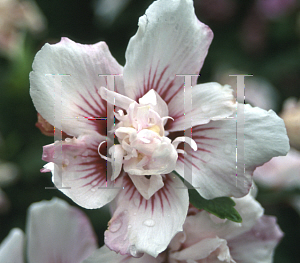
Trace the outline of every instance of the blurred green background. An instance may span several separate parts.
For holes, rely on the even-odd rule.
[[[21,52],[12,58],[4,55],[0,56],[0,132],[2,136],[2,141],[0,145],[0,162],[12,162],[18,167],[18,177],[13,184],[2,187],[10,203],[10,207],[0,215],[0,241],[6,236],[11,228],[18,227],[24,229],[26,220],[26,210],[31,203],[56,196],[66,200],[73,205],[74,203],[57,190],[44,190],[52,185],[50,173],[42,174],[40,170],[46,162],[41,161],[42,151],[42,146],[53,142],[53,138],[44,136],[35,126],[37,115],[29,94],[29,82],[28,77],[35,53],[47,42],[55,43],[65,36],[79,43],[93,44],[99,41],[105,41],[108,45],[112,54],[123,66],[125,62],[125,51],[129,40],[136,32],[138,19],[152,2],[148,0],[132,0],[119,12],[113,22],[95,14],[97,1],[62,0],[35,0],[47,22],[47,28],[43,32],[34,35],[25,31],[25,36]],[[292,96],[300,98],[300,16],[299,1],[285,1],[295,3],[289,7],[281,8],[279,13],[270,14],[259,9],[257,0],[242,1],[228,0],[217,1],[205,0],[194,0],[198,19],[210,26],[214,33],[214,39],[203,67],[199,82],[216,81],[219,75],[229,70],[237,70],[236,74],[243,73],[266,78],[276,89],[278,94],[277,107],[276,112],[280,112],[284,100]],[[299,246],[300,230],[300,221],[299,214],[290,206],[289,201],[292,197],[299,194],[299,190],[288,191],[272,190],[260,187],[258,199],[264,207],[266,214],[277,216],[279,224],[285,235],[275,253],[275,262],[299,262],[300,254]],[[93,210],[84,210],[91,220],[99,240],[99,245],[103,245],[103,235],[110,217],[107,208]]]

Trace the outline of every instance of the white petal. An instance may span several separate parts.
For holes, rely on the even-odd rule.
[[[184,225],[184,231],[186,235],[186,239],[184,243],[184,247],[188,247],[194,244],[200,240],[214,236],[218,236],[220,238],[228,240],[228,239],[236,237],[250,230],[255,224],[257,219],[263,215],[263,209],[260,205],[250,194],[242,198],[235,198],[236,205],[235,207],[240,214],[243,220],[243,223],[236,223],[229,220],[216,224],[212,218],[211,219],[211,214],[205,211],[198,212],[196,215],[192,215],[188,216]]]
[[[166,103],[158,94],[155,90],[154,91],[153,89],[148,92],[141,98],[139,98],[139,103],[145,105],[151,104],[149,105],[151,105],[153,110],[154,110],[159,114],[161,118],[166,117],[169,115],[168,105]]]
[[[236,131],[236,119],[230,119],[215,121],[199,126],[193,128],[193,138],[197,144],[198,148],[197,152],[187,149],[188,156],[193,156],[192,160],[186,159],[180,154],[177,163],[176,171],[182,176],[186,173],[185,177],[199,192],[203,197],[209,199],[222,196],[228,196],[241,197],[248,193],[252,183],[252,174],[254,169],[265,162],[269,161],[272,157],[286,154],[289,149],[288,139],[283,121],[272,111],[267,111],[257,108],[253,108],[249,105],[244,105],[244,115],[245,117],[244,130]],[[236,156],[236,151],[237,137],[244,132],[244,158],[241,156]],[[242,170],[237,176],[237,161],[240,168],[245,168],[245,174]]]
[[[90,257],[83,261],[83,263],[102,263],[100,262],[107,263],[160,263],[155,258],[150,256],[150,255],[145,254],[140,258],[136,258],[126,255],[121,255],[111,250],[105,246],[104,246],[94,252]]]
[[[105,234],[105,243],[111,249],[121,254],[130,254],[136,257],[146,253],[154,257],[166,249],[170,241],[177,232],[182,230],[182,226],[186,217],[188,206],[188,194],[187,190],[183,185],[179,178],[174,175],[168,174],[164,182],[164,187],[157,192],[148,200],[144,199],[139,193],[127,176],[125,179],[124,190],[121,191],[117,198],[117,207],[109,223],[109,227]]]
[[[273,262],[273,255],[275,247],[276,247],[283,235],[283,233],[280,229],[276,222],[276,218],[269,216],[264,216],[258,219],[254,227],[249,231],[243,234],[232,240],[228,241],[228,245],[229,245],[231,249],[231,253],[233,257],[237,262],[250,263],[268,263]]]
[[[182,90],[173,98],[169,104],[169,115],[175,120],[168,123],[167,131],[181,131],[201,124],[205,124],[212,120],[223,119],[231,115],[236,107],[232,93],[234,91],[227,85],[223,86],[218,83],[206,83],[204,84],[200,84],[188,89]],[[192,99],[190,107],[186,107],[186,103],[189,103],[188,98]]]
[[[130,104],[134,102],[135,101],[125,96],[113,91],[111,91],[104,87],[100,87],[99,92],[100,96],[105,100],[111,104],[119,107],[123,109],[127,110]]]
[[[255,224],[258,219],[262,216],[263,216],[264,210],[260,204],[260,203],[255,200],[251,194],[249,194],[241,198],[232,198],[236,204],[234,208],[238,211],[242,218],[242,223],[236,223],[229,220],[225,223],[223,224],[222,228],[220,228],[218,232],[218,236],[222,237],[228,240],[229,239],[233,237],[237,236],[245,232],[250,230]]]
[[[97,247],[97,241],[91,225],[88,219],[82,211],[77,208],[69,206],[65,201],[55,198],[50,201],[44,201],[33,204],[30,206],[28,215],[26,232],[28,236],[28,259],[30,263],[53,262],[66,262],[79,263],[90,255]]]
[[[97,90],[102,86],[107,86],[105,77],[99,77],[99,74],[122,74],[122,68],[111,55],[106,44],[103,41],[93,45],[84,45],[78,44],[66,38],[62,38],[60,42],[54,45],[45,44],[41,50],[37,53],[33,63],[33,70],[30,74],[30,83],[31,87],[30,92],[33,102],[38,112],[52,125],[71,135],[76,136],[94,129],[104,136],[106,132],[106,120],[85,119],[89,117],[97,118],[106,118],[106,102],[102,100]],[[122,90],[123,86],[121,77],[116,77],[116,90]],[[62,77],[62,88],[56,87],[59,84],[58,75]],[[62,76],[66,74],[70,74],[70,76]],[[47,76],[53,74],[57,76]]]
[[[167,104],[174,95],[184,86],[184,77],[175,76],[178,74],[198,74],[206,56],[208,49],[213,37],[213,34],[209,27],[201,23],[195,16],[192,0],[183,1],[177,0],[160,0],[155,2],[146,10],[146,14],[139,19],[139,28],[135,36],[131,38],[126,53],[126,64],[124,68],[124,83],[127,88],[125,91],[127,96],[136,100],[146,94],[149,90],[154,89]],[[197,77],[193,77],[192,85],[195,85]]]
[[[179,261],[184,261],[189,262],[189,260],[197,260],[197,262],[202,262],[202,259],[206,259],[203,263],[208,262],[224,262],[233,263],[229,251],[226,240],[216,237],[214,238],[207,238],[198,242],[193,245],[186,248],[178,252],[171,253],[170,257]],[[220,261],[216,260],[220,258]],[[190,261],[195,263],[196,261]]]
[[[8,236],[3,240],[0,246],[0,262],[15,263],[24,263],[24,245],[25,237],[23,231],[17,228],[13,228],[10,232]]]
[[[111,163],[113,171],[112,175],[111,180],[115,180],[119,175],[121,171],[122,167],[122,163],[124,155],[125,155],[125,151],[123,149],[121,145],[114,145],[109,149],[109,153],[113,156],[111,157],[112,163]]]
[[[161,175],[151,175],[149,179],[147,177],[139,175],[129,175],[132,181],[139,192],[146,200],[149,200],[150,197],[160,189],[164,186],[163,180]]]
[[[155,175],[166,174],[171,172],[175,169],[178,156],[177,152],[173,145],[170,142],[170,138],[164,137],[156,141],[156,143],[154,142],[156,138],[153,138],[152,143],[147,144],[143,143],[139,140],[130,144],[132,145],[136,150],[145,155],[143,159],[137,158],[132,158],[129,160],[124,162],[124,171],[130,174],[141,175]],[[147,133],[147,130],[144,130],[139,133],[140,136],[143,132]]]
[[[51,170],[53,176],[52,179],[56,187],[60,190],[80,206],[90,209],[98,208],[103,206],[112,200],[116,196],[120,189],[122,177],[118,178],[115,182],[106,179],[107,165],[106,161],[99,156],[98,151],[98,146],[101,141],[105,141],[105,137],[94,134],[95,135],[81,136],[77,139],[67,139],[60,144],[59,142],[50,145],[44,146],[43,160],[47,161],[55,164],[44,167]]]

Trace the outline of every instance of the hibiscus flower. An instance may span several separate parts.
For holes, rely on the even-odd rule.
[[[267,216],[263,215],[263,209],[257,201],[249,194],[242,198],[233,198],[236,203],[236,208],[243,218],[243,223],[237,223],[226,220],[222,220],[207,212],[192,208],[190,210],[183,227],[183,232],[178,233],[172,240],[166,251],[162,253],[156,258],[146,254],[142,257],[138,259],[124,255],[119,255],[109,249],[105,246],[94,252],[84,263],[94,263],[98,262],[117,263],[184,263],[192,262],[197,263],[224,262],[229,263],[243,262],[252,263],[259,263],[272,262],[274,250],[283,235],[283,234],[276,222],[276,218],[272,216]]]
[[[44,147],[43,160],[49,162],[43,171],[51,171],[55,185],[75,202],[86,208],[98,208],[115,199],[115,210],[105,235],[105,245],[118,252],[138,256],[145,252],[155,257],[166,248],[174,235],[182,229],[189,205],[188,192],[179,178],[172,171],[176,172],[195,187],[203,197],[209,199],[222,196],[245,196],[251,187],[253,170],[274,156],[286,154],[289,148],[286,132],[283,122],[274,112],[235,103],[231,88],[217,83],[196,84],[196,77],[183,77],[191,74],[198,75],[208,51],[213,35],[209,27],[200,22],[195,15],[192,0],[160,0],[153,3],[139,20],[139,28],[135,36],[130,40],[126,53],[126,64],[123,69],[110,54],[106,44],[102,42],[92,45],[82,45],[65,38],[55,45],[46,44],[36,55],[30,77],[31,88],[30,93],[37,110],[45,120],[67,135],[66,139]],[[238,161],[245,172],[237,176],[236,147],[237,132],[235,115],[238,108],[245,118],[244,129],[238,131],[239,135],[244,133],[245,158]],[[54,81],[59,74],[59,83]],[[111,85],[112,77],[116,82]],[[113,143],[116,138],[119,144]]]
[[[0,245],[0,262],[7,262],[20,263],[27,262],[31,263],[38,262],[48,263],[53,262],[65,262],[80,263],[90,255],[97,249],[97,240],[90,222],[83,212],[77,208],[69,206],[66,202],[57,198],[55,198],[50,201],[42,201],[31,205],[28,210],[26,230],[26,236],[21,229],[17,228],[12,229],[9,234]]]

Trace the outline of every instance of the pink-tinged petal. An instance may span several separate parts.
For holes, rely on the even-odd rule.
[[[166,130],[169,131],[181,131],[201,124],[205,124],[212,120],[224,119],[232,114],[236,108],[236,104],[234,103],[233,90],[227,85],[223,86],[218,83],[207,83],[194,86],[193,88],[182,90],[173,98],[169,104],[169,114],[175,121],[169,121]],[[186,111],[185,109],[188,98],[192,99],[190,110]]]
[[[258,219],[263,216],[264,210],[260,204],[260,203],[256,201],[254,197],[250,193],[242,198],[233,198],[234,202],[236,203],[235,208],[242,217],[242,223],[236,223],[229,220],[225,222],[220,224],[223,228],[218,231],[218,236],[219,236],[228,240],[229,239],[239,235],[251,229],[255,224]]]
[[[61,143],[57,141],[56,143],[50,145],[44,146],[43,160],[50,162],[47,166],[44,167],[46,171],[50,170],[53,176],[52,179],[56,187],[60,190],[80,206],[90,209],[99,208],[110,202],[116,196],[120,189],[122,178],[121,176],[114,182],[106,178],[107,162],[99,156],[98,149],[99,142],[107,140],[104,136],[95,134],[91,135],[80,136],[78,139],[67,139]]]
[[[231,238],[235,237],[248,231],[253,227],[257,219],[263,215],[263,209],[259,203],[250,195],[248,195],[242,198],[235,198],[236,205],[235,207],[243,219],[243,223],[236,223],[229,220],[224,221],[219,223],[215,223],[215,220],[211,217],[212,215],[206,211],[202,211],[194,215],[188,216],[184,225],[184,231],[186,235],[186,238],[184,242],[184,246],[187,247],[191,246],[196,243],[200,240],[208,238],[212,238],[217,236],[227,240]]]
[[[10,232],[8,236],[3,240],[0,246],[0,262],[15,263],[24,263],[24,253],[25,237],[23,231],[17,228],[13,228]]]
[[[267,187],[282,188],[289,188],[300,187],[300,152],[292,148],[291,148],[286,156],[274,157],[268,162],[261,166],[256,168],[254,172],[254,180],[258,183]]]
[[[121,171],[122,167],[123,158],[125,154],[125,152],[122,147],[121,145],[113,145],[109,150],[109,154],[111,154],[111,161],[112,171],[113,169],[111,180],[115,180],[119,175]]]
[[[161,118],[166,117],[169,115],[168,105],[166,103],[158,94],[155,90],[150,90],[150,91],[146,93],[143,97],[139,98],[139,104],[146,105],[151,105],[153,110],[158,113]]]
[[[211,121],[210,123],[193,128],[193,139],[197,143],[198,149],[195,153],[192,149],[187,149],[187,153],[194,158],[186,159],[179,153],[176,170],[183,178],[186,171],[190,176],[185,176],[203,197],[209,199],[222,196],[228,196],[241,197],[248,193],[252,183],[252,175],[255,168],[270,160],[274,156],[285,155],[289,149],[289,144],[288,139],[283,121],[272,111],[267,111],[257,108],[253,108],[249,105],[239,105],[238,107],[244,106],[244,114],[245,120],[243,130],[237,130],[237,121],[234,119],[228,119],[216,121]],[[239,155],[236,157],[237,134],[244,134],[244,159]],[[237,165],[236,158],[238,158],[239,167],[245,169],[245,173],[241,171],[237,176]]]
[[[182,245],[186,240],[186,234],[183,230],[182,232],[178,232],[171,241],[168,247],[168,250],[172,252],[173,251],[178,251]],[[198,208],[197,211],[198,212],[199,212]]]
[[[172,174],[165,175],[164,186],[158,191],[148,200],[144,199],[128,177],[124,178],[124,190],[121,191],[116,200],[116,209],[109,223],[109,227],[105,234],[105,243],[111,249],[123,255],[126,254],[137,257],[142,255],[142,253],[146,253],[154,257],[166,249],[171,240],[176,233],[182,230],[182,226],[187,215],[188,203],[188,192],[179,178]]]
[[[175,259],[178,261],[189,262],[196,262],[195,260],[200,263],[213,262],[221,262],[236,263],[232,259],[230,255],[229,249],[227,245],[227,241],[223,239],[217,237],[212,238],[207,238],[198,242],[193,245],[186,248],[178,252],[174,252],[170,254],[170,258]]]
[[[106,135],[106,121],[97,119],[96,118],[106,118],[106,103],[98,93],[98,89],[102,86],[107,87],[106,77],[100,77],[99,74],[122,74],[122,68],[111,55],[107,46],[104,42],[100,42],[93,45],[84,45],[76,43],[67,38],[62,38],[60,42],[54,45],[46,44],[43,47],[37,54],[33,63],[33,70],[30,74],[30,94],[37,110],[51,125],[55,126],[70,135],[77,136],[92,129],[103,135]],[[120,92],[123,88],[122,77],[116,77],[116,90]],[[59,86],[61,82],[61,89]],[[69,74],[69,76],[64,75]]]
[[[136,100],[140,98],[153,88],[159,94],[164,101],[168,103],[184,86],[184,77],[176,76],[176,74],[198,74],[206,56],[208,49],[213,37],[213,34],[209,27],[200,22],[195,15],[192,0],[183,1],[179,0],[160,0],[155,2],[146,10],[146,14],[139,19],[139,28],[135,36],[131,37],[126,53],[126,64],[124,67],[124,84],[126,88],[125,92],[126,96]],[[196,84],[196,77],[193,77],[192,85]]]
[[[164,186],[163,180],[161,175],[151,175],[150,178],[146,177],[147,176],[135,175],[129,175],[133,183],[141,195],[147,200],[155,193]]]
[[[267,263],[272,262],[273,257],[273,253],[275,248],[283,236],[283,232],[281,231],[279,227],[276,223],[276,218],[271,216],[263,216],[257,220],[255,226],[249,231],[241,235],[234,239],[228,241],[228,245],[230,246],[230,250],[233,257],[237,262],[250,263]]]
[[[80,263],[90,255],[97,249],[97,241],[90,222],[83,212],[77,208],[69,206],[65,201],[55,198],[50,201],[44,201],[33,204],[30,206],[28,215],[26,232],[28,237],[27,240],[28,260],[32,263],[42,263],[65,262]]]
[[[90,257],[83,261],[83,263],[99,263],[103,262],[108,263],[161,263],[161,261],[159,261],[155,258],[147,254],[145,254],[140,258],[135,258],[131,256],[118,254],[107,247],[105,246],[104,246],[94,252]]]

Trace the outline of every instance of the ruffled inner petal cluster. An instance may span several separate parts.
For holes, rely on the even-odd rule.
[[[164,125],[169,117],[167,104],[161,98],[156,91],[152,90],[146,93],[143,97],[139,99],[139,103],[133,101],[129,98],[101,87],[99,92],[102,98],[120,108],[115,114],[116,119],[120,122],[115,127],[114,132],[120,144],[112,146],[109,150],[109,154],[111,154],[111,158],[102,157],[112,162],[113,172],[112,179],[117,178],[121,170],[122,165],[125,172],[132,176],[149,176],[148,180],[152,176],[161,175],[170,173],[175,169],[178,156],[177,147],[179,143],[184,142],[189,143],[193,150],[197,150],[197,146],[193,139],[186,137],[179,137],[172,141],[167,137],[164,129]],[[143,183],[136,185],[145,198],[149,199],[152,196],[146,195],[143,187],[138,187],[138,185],[146,185]],[[134,182],[137,182],[136,178],[132,178]]]

